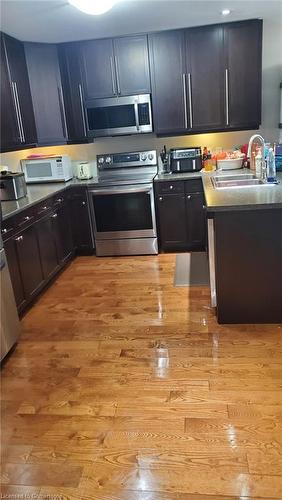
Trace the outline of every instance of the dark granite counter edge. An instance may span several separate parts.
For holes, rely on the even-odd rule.
[[[16,208],[10,212],[2,215],[2,219],[3,221],[37,204],[54,196],[66,190],[73,185],[64,186],[56,190],[42,196],[35,200],[30,201],[24,206]],[[1,201],[3,208],[3,203],[6,203],[6,201]],[[18,203],[21,199],[17,200],[14,201]]]
[[[97,180],[93,178],[86,181],[79,181],[74,179],[54,188],[54,184],[50,184],[50,192],[41,196],[40,195],[32,200],[26,200],[22,199],[15,201],[7,202],[8,203],[17,203],[26,202],[25,205],[13,208],[7,213],[3,213],[3,221],[47,199],[71,188],[80,187],[86,187],[97,186]],[[282,209],[282,174],[281,172],[280,181],[281,202],[280,200],[272,202],[252,203],[247,204],[240,202],[228,205],[229,204],[207,205],[208,216],[212,216],[213,213],[232,211],[242,211],[278,209]],[[164,174],[160,174],[155,177],[154,182],[159,182],[179,180],[185,181],[190,179],[202,179],[206,200],[211,190],[214,195],[214,189],[211,183],[211,178],[215,173],[208,173],[194,172],[196,173]],[[42,185],[42,189],[48,189],[48,184]],[[27,187],[37,186],[40,190],[40,184],[35,184]],[[3,207],[6,202],[1,202]]]

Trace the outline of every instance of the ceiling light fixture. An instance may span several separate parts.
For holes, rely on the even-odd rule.
[[[99,15],[104,13],[110,10],[116,2],[118,0],[69,0],[69,4],[70,4],[86,14],[95,15]]]
[[[225,16],[229,15],[231,12],[229,9],[223,9],[221,12],[222,15]]]

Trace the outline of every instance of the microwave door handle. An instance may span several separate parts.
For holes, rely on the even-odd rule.
[[[138,132],[140,129],[139,119],[138,108],[138,101],[135,101],[134,104],[134,112],[135,114],[136,128]]]

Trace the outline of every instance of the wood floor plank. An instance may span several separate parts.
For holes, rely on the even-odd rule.
[[[98,466],[96,463],[91,466],[85,467],[81,482],[82,488],[86,483],[90,489],[104,489],[105,493],[109,489],[120,488],[122,484],[123,489],[149,491],[153,488],[160,493],[176,493],[207,494],[207,484],[209,494],[214,495],[220,494],[234,496],[269,496],[270,491],[273,498],[281,500],[282,482],[282,476],[253,475],[242,473],[238,474],[238,471],[230,472],[217,470],[209,471],[203,470],[202,466],[189,469],[185,475],[181,468],[175,468],[171,467],[152,471],[147,469],[131,468],[125,468],[113,466]]]
[[[15,351],[3,362],[1,392],[3,484],[1,494],[37,498],[52,497],[67,500],[282,500],[282,335],[282,325],[218,325],[210,304],[209,287],[177,288],[173,286],[175,255],[111,258],[79,257],[73,261],[21,320],[22,334]]]
[[[7,484],[31,486],[42,486],[47,485],[56,486],[77,487],[79,483],[83,470],[81,467],[61,464],[60,466],[56,465],[44,464],[45,466],[28,464],[14,464],[4,463],[2,466],[1,479],[3,484]]]

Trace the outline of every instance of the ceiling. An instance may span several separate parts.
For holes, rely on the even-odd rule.
[[[125,34],[146,32],[172,28],[177,28],[216,23],[224,21],[230,21],[261,17],[265,19],[282,19],[282,0],[184,0],[180,1],[176,0],[119,0],[112,10],[100,16],[90,16],[79,11],[65,0],[0,0],[1,14],[1,30],[21,40],[39,42],[59,42],[116,36]],[[221,14],[222,8],[230,8],[232,13],[224,18]]]

